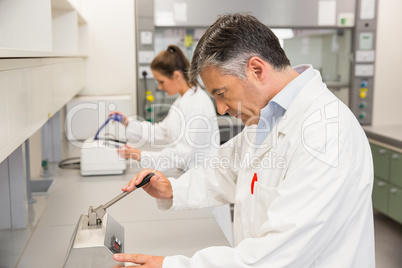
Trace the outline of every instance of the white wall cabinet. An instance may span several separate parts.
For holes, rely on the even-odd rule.
[[[0,132],[0,163],[11,153],[28,138],[44,125],[47,120],[83,89],[85,84],[84,73],[84,59],[77,57],[69,57],[67,58],[48,58],[26,59],[0,59],[0,123],[1,129],[6,130]],[[17,64],[18,68],[14,69]]]
[[[51,51],[52,47],[51,30],[52,32],[51,15],[50,0],[2,0],[0,3],[0,47],[17,49]]]
[[[86,44],[85,36],[86,28],[86,23],[81,15],[68,0],[1,0],[0,5],[0,126],[2,130],[0,134],[0,163],[29,137],[44,125],[47,120],[84,88],[85,82],[85,54],[86,48],[81,44]]]
[[[21,144],[37,131],[56,113],[69,101],[85,87],[85,54],[86,48],[81,44],[85,44],[86,23],[82,17],[67,0],[0,0],[0,154],[0,174],[3,176],[0,181],[0,195],[5,197],[10,202],[0,205],[0,213],[6,217],[0,223],[0,229],[9,228],[26,228],[28,216],[27,195],[25,185],[25,175]]]
[[[0,57],[43,57],[74,56],[82,54],[87,50],[80,44],[85,44],[84,35],[86,28],[86,22],[78,11],[70,4],[68,0],[2,0],[0,3]]]

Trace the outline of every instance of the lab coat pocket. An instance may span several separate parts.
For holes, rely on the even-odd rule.
[[[260,232],[263,224],[268,221],[268,210],[272,202],[277,195],[277,188],[268,187],[261,183],[256,181],[254,185],[254,194],[251,195],[252,201],[251,199],[250,216],[250,226],[252,226],[253,233],[254,237],[258,237],[264,234]]]

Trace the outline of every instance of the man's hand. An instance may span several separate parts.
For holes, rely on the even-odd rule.
[[[142,187],[148,194],[155,198],[160,199],[171,199],[173,196],[171,183],[161,172],[149,169],[145,169],[140,172],[126,185],[121,190],[129,192],[134,189],[136,185],[140,184],[146,175],[150,173],[156,174],[151,178],[149,183]]]
[[[132,158],[133,159],[139,161],[141,160],[141,150],[138,149],[127,145],[124,145],[117,149],[117,151],[120,156],[126,159]]]
[[[127,266],[130,267],[134,267],[155,268],[162,268],[163,261],[165,257],[159,256],[154,256],[138,254],[114,254],[113,256],[114,260],[121,262],[130,262],[136,264],[140,264],[140,266]]]

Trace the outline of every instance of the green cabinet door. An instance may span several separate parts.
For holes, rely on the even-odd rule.
[[[389,181],[390,159],[390,154],[391,156],[390,150],[386,149],[374,144],[370,144],[372,152],[374,165],[374,172],[376,176],[386,181]]]
[[[402,190],[399,188],[391,186],[389,190],[389,199],[388,216],[401,223],[402,223]]]
[[[390,163],[390,179],[391,183],[396,185],[400,187],[402,187],[402,154],[396,152],[392,152],[391,154]]]
[[[373,205],[376,209],[385,214],[387,214],[388,208],[388,197],[389,189],[390,187],[388,183],[380,179],[376,178],[375,177],[374,181],[372,197]]]

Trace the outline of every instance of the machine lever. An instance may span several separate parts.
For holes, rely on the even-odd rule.
[[[89,223],[88,224],[89,226],[93,226],[97,224],[105,214],[107,209],[118,201],[132,192],[137,189],[140,188],[150,182],[150,179],[156,174],[152,173],[150,173],[146,176],[145,176],[141,183],[135,186],[137,187],[130,192],[124,192],[120,194],[105,204],[103,205],[98,206],[96,209],[92,209],[92,205],[89,209],[88,215],[89,219]]]

